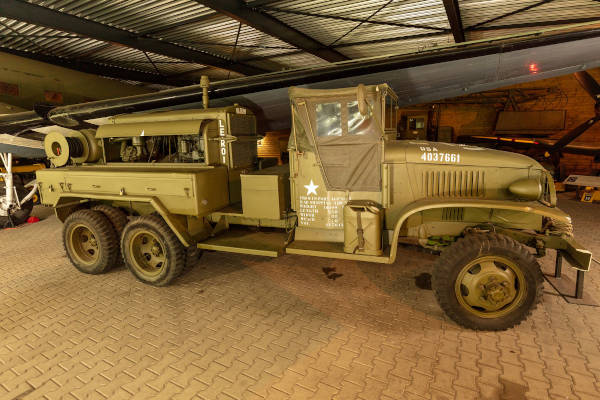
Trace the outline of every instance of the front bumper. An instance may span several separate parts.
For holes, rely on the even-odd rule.
[[[587,272],[590,268],[592,260],[592,253],[579,244],[572,236],[568,234],[554,235],[550,234],[546,235],[512,229],[502,228],[496,227],[496,232],[506,235],[528,246],[538,249],[547,249],[547,248],[559,250],[564,257],[573,268]]]
[[[588,271],[590,268],[592,260],[592,253],[584,248],[572,237],[565,236],[558,239],[556,247],[547,246],[562,251],[562,254],[569,263],[570,265],[579,270]]]

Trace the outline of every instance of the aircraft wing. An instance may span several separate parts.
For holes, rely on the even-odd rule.
[[[10,114],[22,112],[27,111],[24,109],[7,103],[1,102],[0,103],[0,116],[4,115],[5,114]]]
[[[0,133],[0,153],[13,153],[15,156],[23,158],[43,158],[45,155],[42,142],[38,140],[35,140],[22,138],[12,135],[12,133],[17,133],[16,128],[4,130],[5,133]],[[25,110],[7,103],[0,102],[0,118],[10,116],[7,114],[21,113],[25,111]]]
[[[520,83],[560,76],[600,66],[600,57],[597,51],[600,46],[600,29],[587,26],[586,30],[567,31],[556,29],[489,40],[462,43],[415,53],[377,57],[259,75],[212,83],[209,92],[212,106],[236,103],[249,107],[258,115],[260,130],[276,130],[290,128],[290,109],[287,91],[289,86],[299,86],[311,88],[334,88],[355,86],[360,83],[367,84],[388,83],[398,95],[400,106],[419,104]],[[0,117],[0,133],[10,133],[19,130],[54,124],[74,128],[83,121],[120,114],[162,108],[200,108],[202,92],[199,84],[147,94],[59,107],[39,113],[29,112]]]
[[[22,158],[43,158],[46,156],[44,151],[43,142],[38,140],[27,139],[7,134],[0,134],[0,153],[13,153],[14,156]]]

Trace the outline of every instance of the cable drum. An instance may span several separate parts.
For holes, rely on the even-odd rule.
[[[86,138],[81,132],[73,131],[74,132],[68,135],[57,132],[50,132],[45,138],[44,145],[47,156],[54,166],[59,167],[66,166],[70,159],[74,163],[84,163],[89,157],[89,146]]]
[[[68,145],[68,150],[71,158],[78,158],[83,156],[84,152],[84,147],[82,142],[78,139],[77,138],[65,137],[66,140]]]

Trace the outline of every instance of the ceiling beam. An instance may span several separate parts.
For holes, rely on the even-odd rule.
[[[457,43],[465,42],[466,40],[459,8],[458,0],[443,0],[443,2],[452,33],[455,41]]]
[[[74,33],[98,40],[116,43],[132,48],[178,59],[237,72],[246,75],[252,75],[267,72],[259,68],[238,62],[233,62],[227,59],[197,50],[185,47],[150,37],[137,37],[134,33],[68,14],[19,0],[0,0],[0,15],[12,19],[62,31]]]
[[[271,5],[269,4],[274,3],[281,0],[251,0],[247,2],[248,6],[253,7],[258,7],[266,5]]]
[[[586,17],[567,19],[544,21],[527,22],[523,23],[517,23],[502,25],[467,27],[464,29],[468,32],[473,31],[487,31],[491,30],[514,29],[518,28],[539,27],[561,25],[567,25],[583,23],[597,21],[599,21],[599,18],[594,16],[595,17]]]
[[[277,7],[266,6],[262,6],[260,10],[270,11],[288,14],[308,16],[317,18],[338,20],[380,25],[395,26],[407,28],[425,29],[437,31],[447,31],[449,30],[446,28],[437,27],[422,25],[401,23],[392,21],[381,21],[370,19],[358,18],[336,15],[331,15],[295,10],[282,9]]]
[[[218,18],[218,17],[222,15],[216,12],[211,12],[211,13],[188,19],[175,22],[152,30],[142,32],[146,35],[154,35],[166,33],[182,27],[196,24]]]
[[[298,48],[330,62],[335,62],[349,60],[346,56],[303,33],[285,24],[279,20],[266,13],[262,12],[258,9],[247,6],[243,0],[196,0],[197,2],[213,9],[255,29],[288,43]]]
[[[537,2],[507,13],[502,14],[492,18],[482,21],[467,28],[469,30],[471,30],[495,21],[514,15],[518,14],[551,2],[555,0],[542,0]]]
[[[178,77],[173,79],[156,74],[134,70],[103,64],[99,64],[87,61],[70,59],[37,53],[27,52],[8,48],[0,46],[0,52],[7,53],[25,58],[79,71],[96,75],[125,80],[147,83],[151,83],[176,86],[183,86],[198,83],[188,79]]]

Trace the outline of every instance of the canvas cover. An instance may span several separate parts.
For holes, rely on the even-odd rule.
[[[290,93],[296,126],[294,139],[299,151],[307,150],[316,152],[328,190],[371,191],[379,191],[381,187],[381,146],[382,134],[380,117],[381,113],[376,86],[367,87],[368,114],[363,117],[358,110],[357,93],[356,88],[328,90],[318,90],[291,88]]]

